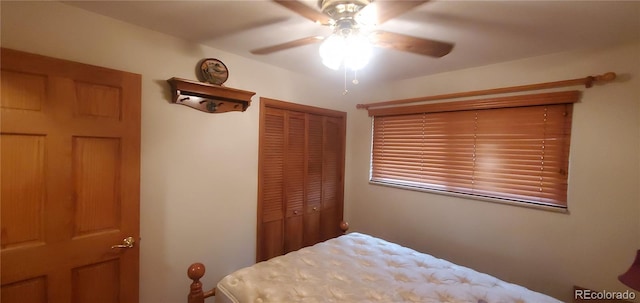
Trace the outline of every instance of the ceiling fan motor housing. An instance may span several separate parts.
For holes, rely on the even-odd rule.
[[[353,20],[354,16],[363,8],[373,1],[367,0],[318,0],[318,5],[321,9],[324,14],[328,15],[332,19],[337,22],[344,19],[349,19]]]
[[[375,26],[409,11],[430,0],[329,0],[316,0],[321,11],[310,6],[300,0],[271,0],[274,2],[311,21],[321,25],[330,26],[334,33],[325,39],[317,36],[308,37],[257,49],[251,51],[252,54],[258,54],[262,55],[323,41],[321,47],[334,37],[345,39],[366,37],[370,43],[374,46],[438,58],[442,57],[450,53],[454,46],[453,43],[395,33],[382,30],[375,30]]]

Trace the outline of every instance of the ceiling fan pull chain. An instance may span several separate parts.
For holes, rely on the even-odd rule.
[[[343,95],[344,95],[348,94],[347,85],[347,69],[346,64],[343,64],[344,70],[344,88]]]
[[[353,84],[355,85],[359,84],[359,80],[357,78],[357,70],[354,70],[354,79],[352,81]]]

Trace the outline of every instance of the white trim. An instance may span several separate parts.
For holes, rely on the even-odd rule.
[[[430,189],[404,185],[373,181],[369,180],[369,184],[416,191],[449,196],[468,199],[478,200],[488,202],[524,207],[568,214],[569,212],[568,207],[554,206],[540,203],[520,201],[498,198],[459,193],[440,190]]]

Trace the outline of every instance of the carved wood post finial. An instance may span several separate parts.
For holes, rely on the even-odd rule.
[[[204,276],[205,270],[205,266],[201,263],[195,263],[188,267],[187,275],[192,281],[190,288],[190,292],[188,296],[188,303],[204,303],[204,294],[202,288],[202,284],[199,279]]]
[[[346,234],[347,229],[348,231],[349,226],[348,222],[344,221],[341,221],[340,224],[340,228],[344,234],[345,232]]]

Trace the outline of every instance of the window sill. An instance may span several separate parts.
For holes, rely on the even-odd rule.
[[[561,207],[542,204],[531,203],[519,201],[504,199],[488,197],[459,193],[437,190],[420,188],[411,186],[387,183],[374,181],[369,181],[369,184],[416,191],[449,196],[460,198],[477,200],[482,201],[509,205],[542,210],[560,213],[569,213],[568,208]]]

